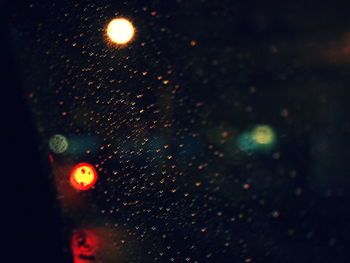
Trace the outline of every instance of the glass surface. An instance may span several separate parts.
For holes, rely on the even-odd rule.
[[[345,262],[350,233],[349,222],[349,163],[350,131],[349,114],[350,18],[345,4],[329,2],[305,3],[301,1],[276,2],[255,1],[248,3],[244,1],[167,0],[163,1],[82,1],[13,2],[10,6],[11,19],[10,28],[12,43],[25,93],[40,140],[41,154],[51,162],[51,174],[46,175],[52,180],[62,216],[62,234],[68,245],[74,263],[95,262],[191,262],[196,263],[253,262]]]

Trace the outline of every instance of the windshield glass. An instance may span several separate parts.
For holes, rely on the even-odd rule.
[[[9,28],[24,91],[40,141],[41,154],[51,163],[51,173],[47,175],[53,182],[62,217],[62,234],[74,263],[95,262],[190,262],[194,263],[255,262],[344,262],[342,257],[349,234],[349,166],[347,158],[350,144],[348,70],[350,59],[350,22],[346,8],[329,3],[309,5],[301,1],[275,2],[271,4],[260,2],[195,0],[191,1],[88,1],[14,2],[10,4],[11,22]]]

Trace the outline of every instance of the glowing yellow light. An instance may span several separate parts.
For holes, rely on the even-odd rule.
[[[273,130],[269,126],[265,125],[262,125],[258,126],[253,130],[252,135],[255,141],[260,144],[272,144],[275,138],[275,134]]]
[[[70,179],[72,186],[79,190],[87,190],[91,188],[95,183],[97,179],[97,174],[93,166],[87,163],[80,163],[73,168]]]
[[[123,18],[113,19],[108,25],[107,28],[107,34],[111,41],[116,43],[119,44],[124,44],[130,41],[134,35],[135,31],[135,30],[131,22]]]

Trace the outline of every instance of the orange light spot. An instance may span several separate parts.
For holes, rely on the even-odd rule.
[[[95,183],[97,179],[97,173],[95,169],[91,164],[85,163],[80,163],[74,167],[71,173],[70,180],[71,185],[78,190],[85,190],[83,191],[90,189]]]

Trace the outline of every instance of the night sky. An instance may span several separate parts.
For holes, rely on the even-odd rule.
[[[44,255],[62,256],[61,262],[146,263],[150,262],[229,263],[255,263],[348,262],[348,248],[350,244],[350,161],[350,106],[350,28],[349,5],[338,1],[323,1],[311,3],[304,1],[211,1],[207,0],[121,1],[54,1],[12,1],[3,6],[3,37],[8,46],[1,51],[7,54],[4,90],[13,88],[14,92],[3,97],[11,107],[4,106],[4,140],[9,142],[4,151],[8,159],[4,162],[10,171],[21,157],[28,172],[5,173],[9,176],[6,194],[15,196],[7,205],[12,227],[16,233],[15,241],[8,241],[14,251],[26,251],[29,262]],[[106,32],[107,24],[114,18],[125,18],[136,28],[133,38],[123,45],[112,43]],[[91,164],[93,168],[84,168],[83,174],[96,170],[97,178],[91,187],[80,188],[72,182],[72,170],[80,163]],[[17,193],[12,192],[14,181],[18,184]],[[28,205],[19,205],[28,197]],[[33,240],[28,247],[23,240]]]

